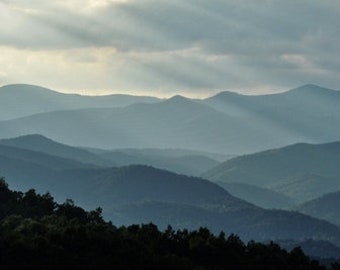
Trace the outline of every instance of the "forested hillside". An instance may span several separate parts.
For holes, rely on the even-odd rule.
[[[0,180],[0,269],[7,269],[174,269],[309,269],[327,269],[304,255],[300,248],[295,248],[291,251],[287,252],[275,243],[263,244],[254,242],[244,243],[235,235],[225,236],[222,232],[217,236],[211,234],[205,227],[195,231],[180,230],[176,231],[170,227],[162,233],[154,224],[142,225],[134,225],[119,228],[103,220],[101,216],[101,208],[88,212],[76,206],[69,200],[62,204],[56,203],[50,194],[39,195],[33,189],[23,193],[9,190],[4,180]],[[339,264],[334,263],[331,269],[339,269]]]

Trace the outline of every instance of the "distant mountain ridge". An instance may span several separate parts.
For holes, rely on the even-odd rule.
[[[322,195],[340,189],[340,169],[339,165],[340,161],[340,142],[332,142],[334,143],[319,144],[317,145],[302,143],[292,145],[281,148],[264,151],[249,155],[240,156],[229,160],[206,172],[202,176],[213,181],[231,183],[243,183],[271,189],[277,192],[285,194],[298,202],[302,202]]]
[[[22,117],[39,113],[49,112],[59,110],[94,108],[103,108],[124,107],[136,103],[151,103],[161,101],[157,98],[144,96],[135,96],[119,94],[100,96],[85,96],[77,94],[66,94],[58,92],[40,86],[21,84],[13,84],[0,87],[0,120],[7,120]]]
[[[117,167],[129,165],[149,165],[157,168],[164,169],[183,174],[198,176],[205,171],[220,163],[213,158],[228,158],[225,156],[209,153],[179,149],[121,149],[109,151],[110,150],[91,149],[87,150],[82,148],[74,147],[56,142],[48,138],[38,134],[32,134],[13,138],[0,140],[0,145],[7,146],[44,153],[66,159],[71,159],[81,163],[104,167]]]
[[[228,233],[236,233],[246,240],[255,239],[263,241],[270,239],[294,239],[299,241],[310,238],[330,241],[338,245],[340,244],[340,229],[333,225],[298,213],[274,210],[265,210],[234,197],[220,187],[206,180],[180,175],[146,166],[131,166],[119,168],[100,169],[84,169],[62,170],[57,171],[46,168],[43,175],[41,171],[37,172],[40,178],[30,182],[28,178],[33,176],[30,166],[23,167],[20,161],[14,161],[15,167],[27,178],[24,182],[22,176],[16,175],[19,179],[8,176],[7,181],[11,187],[15,180],[15,188],[29,185],[34,188],[40,186],[38,190],[45,189],[53,193],[58,200],[62,201],[72,196],[75,201],[84,207],[89,208],[101,206],[105,209],[104,216],[118,224],[125,224],[154,222],[161,228],[166,228],[168,224],[172,224],[177,228],[196,228],[200,226],[206,226],[216,233],[222,230]],[[0,162],[0,170],[2,174],[1,167],[4,163]]]
[[[305,214],[322,219],[327,220],[327,221],[337,225],[340,227],[340,189],[335,192],[329,193],[324,195],[320,197],[306,202],[296,207],[295,209]],[[337,180],[340,181],[340,178]]]
[[[91,103],[91,108],[76,109],[81,106],[90,106],[80,101],[77,106],[73,105],[61,110],[42,113],[6,121],[0,121],[0,138],[7,138],[30,134],[41,134],[62,143],[72,145],[107,149],[128,148],[181,148],[226,154],[244,154],[287,145],[299,142],[318,143],[340,140],[340,113],[338,109],[340,105],[340,96],[337,91],[322,88],[311,85],[307,85],[284,93],[258,96],[247,96],[231,93],[222,93],[213,97],[201,100],[193,99],[177,96],[164,101],[154,99],[148,102],[143,102],[137,97],[126,106],[121,102],[115,108],[110,102],[110,109],[106,103],[106,108],[93,108],[100,106],[95,102]],[[7,103],[0,106],[0,110],[4,110],[4,116],[10,109]],[[23,109],[30,103],[23,103]],[[111,98],[105,97],[105,102]]]
[[[199,226],[206,226],[216,233],[222,230],[228,233],[236,233],[246,240],[291,240],[295,242],[318,241],[328,241],[340,247],[340,232],[338,212],[338,193],[331,195],[327,193],[340,190],[340,141],[340,92],[312,85],[307,85],[284,93],[258,96],[247,96],[226,92],[201,100],[175,96],[167,100],[129,97],[124,101],[112,97],[89,99],[75,95],[66,95],[39,89],[34,94],[22,95],[0,90],[0,117],[12,115],[15,119],[0,121],[0,176],[4,176],[11,187],[19,190],[35,188],[40,192],[51,191],[59,202],[71,197],[84,207],[91,208],[102,206],[105,210],[104,215],[117,224],[146,223],[153,222],[165,229],[170,222],[177,228],[195,229]],[[221,163],[208,153],[216,153],[220,157],[226,157],[230,154],[241,155]],[[305,203],[291,209],[303,212],[279,210],[271,208],[290,208],[291,203]],[[32,104],[41,105],[31,111]],[[168,149],[182,149],[177,153]],[[198,175],[202,177],[187,176],[183,174]],[[33,112],[37,108],[44,111]],[[241,194],[239,198],[233,194]]]
[[[332,95],[334,96],[338,96],[340,95],[340,91],[339,90],[335,90],[328,88],[323,87],[313,84],[307,84],[293,89],[286,92],[287,94],[300,93],[308,92],[309,94],[312,93],[318,95],[322,94],[326,94],[326,96]]]
[[[295,199],[296,203],[300,203],[308,201],[319,197],[323,195],[333,191],[340,190],[340,175],[334,176],[327,176],[310,173],[306,173],[293,176],[289,177],[271,185],[267,187],[275,191]]]
[[[270,189],[248,184],[242,183],[237,183],[215,182],[224,188],[234,196],[240,198],[263,208],[268,209],[290,209],[295,203],[294,197],[287,196],[282,193],[276,192]]]
[[[228,126],[230,122],[235,126],[239,125],[236,120],[225,116],[226,115],[204,105],[196,104],[188,99],[185,106],[177,108],[176,102],[170,101],[152,104],[137,104],[124,108],[102,109],[88,109],[50,112],[13,120],[0,122],[0,137],[5,138],[21,136],[27,134],[40,134],[65,144],[101,148],[105,149],[124,148],[182,148],[213,152],[220,150],[219,146],[225,140],[220,136],[228,131],[222,126]],[[210,127],[205,126],[209,121],[213,129],[220,129],[216,134],[211,133]],[[211,141],[216,147],[205,147],[205,142]],[[236,129],[233,136],[237,138]],[[187,103],[193,105],[188,107]]]
[[[340,229],[332,224],[297,213],[285,211],[263,209],[233,196],[224,189],[213,183],[201,178],[185,176],[147,166],[135,165],[118,168],[104,168],[78,162],[71,159],[62,158],[35,151],[0,145],[0,175],[4,175],[10,186],[20,190],[35,188],[40,192],[51,191],[59,202],[71,197],[81,205],[90,209],[101,206],[105,209],[104,215],[116,224],[122,224],[154,222],[162,228],[166,228],[169,223],[179,228],[197,228],[197,226],[207,226],[217,233],[222,230],[228,233],[236,233],[246,240],[254,239],[263,241],[270,239],[294,239],[298,241],[311,238],[319,240],[326,240],[338,245],[340,244]]]
[[[99,168],[93,165],[82,163],[75,160],[60,157],[49,154],[11,146],[1,145],[0,143],[0,176],[5,176],[13,188],[20,190],[25,190],[33,187],[42,192],[45,192],[51,189],[55,186],[54,182],[60,181],[59,175],[62,171],[78,169],[92,169]]]
[[[111,164],[107,160],[103,159],[96,155],[88,151],[79,148],[73,147],[58,143],[41,135],[37,134],[32,134],[24,136],[8,139],[4,139],[0,140],[0,145],[4,145],[14,147],[35,151],[38,151],[43,153],[52,155],[64,158],[73,159],[79,162],[98,165],[105,166],[110,166]]]
[[[340,91],[329,89],[314,85],[309,84],[288,91],[276,94],[258,95],[254,96],[237,94],[232,92],[223,92],[202,101],[220,111],[233,115],[238,115],[249,119],[249,125],[257,124],[258,128],[270,130],[271,134],[278,137],[283,136],[286,138],[286,143],[276,146],[282,146],[299,142],[319,143],[340,140],[339,136],[333,136],[333,134],[339,134],[340,129],[334,128],[340,120],[340,113],[338,109],[340,102]],[[273,139],[270,135],[266,135],[269,140]],[[274,148],[273,144],[272,146],[266,149]]]

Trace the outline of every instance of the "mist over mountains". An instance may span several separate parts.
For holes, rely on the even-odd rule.
[[[329,193],[315,199],[306,202],[298,206],[296,209],[301,212],[318,218],[321,218],[339,226],[340,226],[340,188],[338,191]]]
[[[35,134],[8,139],[4,139],[0,140],[0,145],[6,146],[10,146],[56,156],[66,159],[71,159],[82,163],[95,165],[101,167],[123,166],[136,164],[153,166],[159,168],[168,170],[179,173],[198,176],[204,172],[218,165],[220,160],[225,160],[229,158],[227,155],[221,155],[217,154],[179,149],[127,149],[105,150],[93,148],[89,149],[74,147],[56,142],[41,135]]]
[[[104,216],[118,225],[155,222],[161,229],[170,224],[176,228],[196,229],[200,226],[206,226],[214,232],[236,233],[246,240],[256,239],[260,241],[275,240],[287,243],[302,243],[315,250],[340,246],[340,233],[338,207],[340,184],[340,106],[340,92],[313,85],[306,85],[281,94],[246,96],[230,92],[223,92],[205,99],[193,99],[177,96],[164,100],[151,97],[139,97],[119,95],[96,97],[62,94],[40,87],[28,85],[12,85],[0,87],[0,176],[4,176],[10,187],[20,191],[34,188],[41,192],[51,191],[59,203],[71,197],[84,208],[91,209],[100,206],[104,208]]]
[[[142,96],[121,95],[123,94],[100,96],[87,96],[75,94],[64,94],[46,88],[33,85],[16,84],[0,87],[0,120],[7,120],[26,116],[39,113],[52,112],[50,111],[89,108],[103,108],[122,107],[141,102],[149,103],[158,102],[158,98]]]
[[[228,160],[203,174],[202,176],[213,181],[225,183],[239,183],[253,185],[280,193],[293,199],[298,203],[304,202],[336,190],[340,190],[340,170],[339,166],[340,158],[340,142],[329,143],[316,145],[303,143],[296,144],[281,148],[269,150],[248,155],[238,157]]]
[[[6,111],[8,121],[0,121],[0,138],[7,138],[30,134],[40,134],[62,143],[74,145],[108,149],[121,148],[181,148],[227,154],[238,154],[254,152],[283,146],[299,142],[319,143],[340,140],[339,112],[340,96],[338,91],[327,89],[312,85],[308,85],[280,94],[257,96],[245,96],[228,92],[221,93],[213,97],[201,100],[195,100],[177,96],[164,101],[157,101],[153,99],[148,103],[140,103],[117,109],[117,102],[112,102],[112,107],[108,107],[109,101],[105,101],[105,105],[101,105],[94,101],[92,108],[84,108],[85,104],[73,106],[71,102],[67,103],[68,95],[57,94],[63,96],[55,103],[48,90],[41,100],[38,95],[32,100],[29,107],[34,109],[22,112],[21,107],[26,107],[16,102],[15,93],[20,90],[30,96],[32,91],[36,91],[35,87],[22,85],[17,85],[2,89],[1,110]],[[54,111],[46,112],[45,104],[54,104]],[[20,112],[22,117],[14,119]],[[137,102],[137,97],[129,104]],[[6,114],[1,111],[1,116]]]
[[[34,151],[8,146],[1,146],[1,152],[0,173],[7,175],[6,179],[11,186],[19,190],[26,190],[32,187],[41,192],[51,191],[60,202],[72,197],[76,202],[89,209],[99,206],[104,207],[104,216],[118,225],[155,222],[160,228],[166,228],[169,223],[176,228],[183,228],[194,229],[200,226],[206,226],[216,233],[222,230],[228,233],[236,233],[246,240],[254,239],[262,241],[270,239],[293,239],[300,241],[307,239],[326,240],[338,245],[340,244],[340,228],[327,222],[296,213],[287,211],[263,209],[233,196],[224,189],[213,183],[203,179],[181,175],[147,166],[133,165],[117,168],[97,167]]]

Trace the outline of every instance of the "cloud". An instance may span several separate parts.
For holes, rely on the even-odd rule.
[[[11,59],[7,56],[4,66],[12,62],[12,69],[3,69],[8,75],[13,81],[25,78],[45,84],[45,80],[38,77],[49,78],[55,88],[79,88],[86,84],[90,88],[120,89],[124,91],[155,91],[162,94],[183,91],[194,94],[211,93],[226,89],[237,89],[241,91],[258,91],[259,87],[266,89],[281,89],[307,83],[321,84],[329,87],[338,88],[340,81],[337,75],[340,70],[340,62],[335,56],[340,54],[339,18],[340,4],[332,0],[319,1],[313,0],[262,0],[258,1],[244,0],[189,0],[185,1],[173,0],[94,0],[48,1],[36,0],[29,2],[21,0],[0,1],[0,15],[3,22],[0,26],[0,44],[7,50],[15,51]],[[27,61],[24,65],[13,68],[14,63],[21,63],[17,54],[27,59],[33,55],[43,56],[41,61]],[[72,68],[77,68],[72,73],[75,78],[86,78],[86,83],[77,82],[65,73]],[[64,81],[59,84],[57,78],[65,69]],[[29,77],[23,70],[32,70]],[[39,76],[41,71],[46,77]]]
[[[8,76],[7,72],[1,71],[0,69],[0,80],[1,80],[7,77]]]

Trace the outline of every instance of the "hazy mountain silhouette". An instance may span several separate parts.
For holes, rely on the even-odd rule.
[[[212,156],[214,154],[199,152],[180,150],[182,149],[174,150],[150,149],[119,149],[121,150],[104,151],[97,155],[112,162],[116,166],[121,166],[137,164],[142,165],[149,165],[157,168],[164,169],[178,173],[189,175],[198,176],[204,172],[218,165],[219,162],[209,157],[203,155],[206,154]]]
[[[39,152],[2,145],[0,143],[0,175],[6,177],[6,178],[13,188],[21,190],[26,190],[33,187],[41,192],[45,192],[53,188],[63,178],[60,178],[61,171],[79,169],[79,168],[86,169],[94,168],[94,165],[81,163],[74,160],[59,157]]]
[[[292,207],[295,203],[292,196],[289,197],[282,194],[283,193],[276,192],[270,189],[260,187],[243,183],[228,183],[218,182],[216,183],[224,188],[234,196],[240,198],[256,205],[263,208],[268,209],[288,209]]]
[[[144,102],[148,103],[159,102],[158,98],[141,96],[119,95],[93,96],[84,96],[76,94],[65,94],[53,91],[49,89],[33,85],[19,84],[9,85],[0,87],[0,120],[12,119],[45,112],[70,109],[93,108],[102,108],[123,107],[135,103]]]
[[[234,197],[222,188],[206,180],[180,175],[146,166],[131,166],[119,168],[105,168],[57,170],[24,160],[4,158],[5,162],[0,163],[6,170],[0,169],[1,174],[6,173],[10,187],[14,183],[16,188],[29,186],[38,190],[48,191],[52,192],[57,200],[63,201],[67,198],[73,198],[76,202],[85,207],[90,208],[101,206],[106,209],[104,213],[107,218],[118,224],[129,222],[137,223],[151,221],[163,228],[172,222],[179,228],[194,227],[198,225],[204,225],[212,229],[216,232],[223,230],[227,233],[237,233],[245,239],[255,239],[259,240],[272,239],[294,239],[299,240],[310,238],[328,240],[340,244],[340,229],[328,223],[300,214],[286,211],[270,210],[265,210]],[[29,177],[35,180],[29,181]]]
[[[83,163],[93,164],[98,166],[115,167],[120,166],[138,164],[143,165],[147,165],[184,174],[197,176],[209,169],[216,166],[219,162],[209,157],[203,155],[221,157],[221,155],[180,149],[132,149],[123,149],[111,151],[107,151],[99,149],[93,149],[87,150],[80,148],[70,146],[56,142],[41,135],[35,134],[0,140],[0,145],[4,145],[41,152],[47,154],[77,161]]]
[[[340,111],[338,110],[340,103],[340,91],[337,91],[313,85],[304,85],[304,86],[282,93],[276,94],[253,96],[247,96],[229,92],[223,92],[213,97],[204,100],[204,103],[209,105],[216,109],[232,115],[247,117],[250,125],[254,125],[260,129],[264,129],[268,131],[267,138],[277,142],[281,137],[285,144],[290,144],[296,142],[323,142],[340,140],[336,134],[339,134],[340,126],[337,124],[340,119]]]
[[[304,174],[296,175],[273,184],[269,186],[269,188],[280,193],[295,199],[297,203],[305,202],[316,198],[336,190],[340,190],[340,175],[330,177],[307,173],[309,174]]]
[[[88,151],[56,142],[41,135],[37,134],[33,134],[9,139],[4,139],[0,140],[0,145],[5,145],[34,151],[41,152],[47,154],[64,158],[71,159],[84,163],[106,166],[110,166],[112,164],[107,160],[103,159],[96,155]]]
[[[221,188],[217,189],[215,185],[204,180],[182,176],[148,167],[138,166],[130,166],[106,171],[99,179],[96,185],[102,187],[102,190],[111,190],[110,196],[114,196],[119,203],[110,208],[108,204],[105,204],[112,219],[118,221],[120,216],[124,222],[138,223],[154,221],[164,229],[172,219],[179,227],[207,226],[217,232],[221,230],[228,232],[235,232],[248,239],[253,238],[257,239],[282,238],[302,239],[307,238],[313,238],[317,239],[322,236],[318,232],[326,233],[326,227],[337,235],[339,228],[329,226],[320,221],[313,220],[306,216],[291,212],[278,210],[265,210],[247,203],[232,196]],[[103,194],[98,196],[103,198]]]
[[[318,218],[323,219],[340,226],[340,188],[339,191],[330,193],[322,196],[322,197],[303,203],[305,204],[300,205],[296,208],[298,211]]]
[[[236,233],[246,240],[291,239],[298,242],[308,239],[328,241],[340,246],[340,227],[300,213],[280,210],[266,210],[253,204],[269,207],[287,207],[292,203],[287,197],[265,189],[270,188],[292,197],[295,201],[303,201],[330,191],[335,191],[340,173],[340,143],[330,143],[319,145],[300,143],[277,149],[250,154],[231,159],[211,169],[217,162],[211,155],[195,154],[209,152],[225,155],[253,152],[298,142],[322,142],[340,139],[339,92],[311,85],[304,86],[281,94],[257,96],[246,96],[225,92],[204,100],[195,100],[177,96],[167,100],[120,96],[96,97],[84,97],[76,95],[66,95],[40,88],[14,85],[0,88],[0,119],[12,119],[0,122],[0,138],[22,137],[0,141],[0,175],[4,175],[11,186],[18,189],[36,188],[39,192],[51,191],[60,202],[70,197],[88,209],[103,206],[105,216],[117,224],[154,222],[164,229],[170,222],[177,228],[194,228],[206,226],[217,232]],[[198,174],[207,169],[203,177],[222,182],[225,189],[204,179],[182,175],[148,166],[137,165],[121,167],[109,167],[134,163],[150,165],[183,173]],[[149,150],[144,148],[177,149],[195,149],[196,153],[180,155],[178,150]],[[329,216],[313,215],[337,223],[336,209],[330,208]],[[322,205],[340,204],[333,198]],[[238,194],[254,204],[231,195]],[[74,146],[89,147],[88,151]],[[298,211],[305,211],[304,204]]]
[[[91,109],[51,112],[13,120],[0,122],[0,136],[4,138],[13,137],[29,134],[41,134],[59,142],[71,145],[77,145],[107,149],[120,148],[182,148],[213,152],[220,152],[231,143],[225,138],[231,137],[235,139],[246,136],[246,128],[235,119],[204,105],[199,104],[191,100],[174,98],[161,103],[151,104],[138,104],[120,109]],[[232,130],[229,126],[240,127]]]
[[[57,170],[62,170],[78,168],[94,168],[95,166],[89,164],[85,164],[71,159],[62,158],[60,157],[47,154],[40,152],[23,149],[15,147],[7,146],[0,144],[0,155],[6,158],[10,158],[20,160],[27,161],[33,164],[36,164],[40,166]]]
[[[93,175],[89,177],[93,192],[98,197],[107,205],[106,201],[110,204],[123,204],[132,202],[136,202],[148,200],[153,201],[162,201],[196,205],[204,206],[223,205],[227,205],[232,208],[239,209],[256,207],[232,196],[222,188],[206,180],[198,178],[181,175],[147,166],[134,165],[117,168],[102,169],[95,171]]]
[[[335,142],[326,144],[314,145],[301,143],[281,148],[238,157],[227,161],[207,172],[203,176],[214,181],[243,183],[271,188],[290,196],[297,201],[302,201],[311,196],[317,197],[332,190],[336,190],[339,185],[337,180],[340,175],[340,169],[339,165],[340,159],[340,142]],[[311,177],[311,175],[318,175],[319,177]]]
[[[194,150],[183,149],[177,148],[163,148],[165,149],[157,148],[123,148],[111,150],[106,150],[97,148],[81,147],[84,149],[95,154],[100,155],[109,155],[112,153],[119,153],[117,152],[125,153],[132,156],[153,156],[171,158],[190,156],[203,156],[220,162],[225,161],[236,156],[234,155],[229,155],[209,152]]]
[[[226,210],[202,208],[194,205],[182,204],[160,201],[145,201],[141,202],[133,202],[129,204],[120,205],[116,205],[110,209],[110,213],[111,219],[116,221],[120,224],[148,223],[151,221],[155,222],[160,228],[165,229],[170,222],[174,228],[196,228],[200,226],[204,226],[210,228],[213,232],[218,233],[222,230],[227,234],[234,233],[238,234],[244,240],[256,239],[259,241],[265,241],[271,239],[295,239],[295,241],[302,241],[308,239],[322,240],[338,245],[339,227],[329,223],[294,212],[278,210],[245,209],[241,211],[235,209],[231,211]]]
[[[339,92],[309,85],[285,93],[259,96],[244,96],[232,93],[223,93],[205,100],[193,100],[179,96],[174,97],[165,101],[151,104],[136,104],[123,108],[97,109],[90,109],[50,112],[13,120],[0,122],[0,137],[5,138],[38,133],[57,141],[71,145],[93,147],[108,149],[121,148],[181,148],[228,154],[248,153],[286,145],[298,142],[314,142],[318,143],[330,141],[340,140],[340,113],[338,109],[340,103]]]

